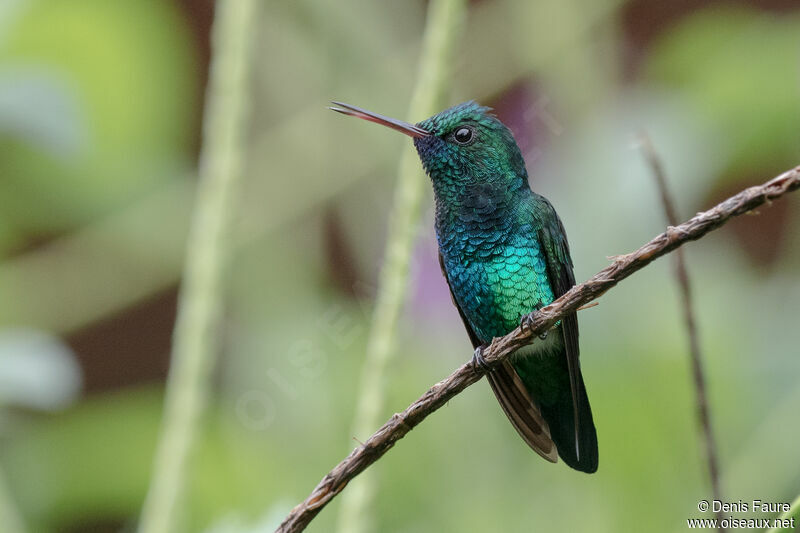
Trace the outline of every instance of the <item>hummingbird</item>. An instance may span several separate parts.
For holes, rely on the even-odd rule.
[[[526,317],[552,302],[576,284],[565,228],[550,201],[530,189],[524,158],[510,130],[489,109],[471,101],[451,107],[415,125],[335,101],[331,110],[381,124],[411,137],[423,166],[432,183],[435,203],[435,230],[438,242],[440,267],[474,350],[472,362],[484,369],[495,396],[514,428],[534,451],[550,462],[557,462],[559,456],[571,468],[588,473],[596,472],[598,464],[597,436],[579,362],[578,324],[575,312],[563,318],[555,327],[498,364],[489,367],[481,354],[493,339],[530,324]]]

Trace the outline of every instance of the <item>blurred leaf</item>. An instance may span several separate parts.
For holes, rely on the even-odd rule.
[[[4,442],[2,457],[10,487],[33,531],[64,531],[72,524],[104,520],[123,522],[138,514],[148,483],[161,412],[162,391],[157,388],[147,387],[91,397],[66,412],[33,421]],[[260,435],[228,420],[213,405],[194,460],[193,484],[190,497],[192,531],[199,531],[219,517],[232,512],[255,513],[286,487],[277,480],[288,480],[294,463],[274,464],[271,458],[278,455],[279,445],[259,439]]]
[[[141,502],[148,479],[160,408],[161,397],[154,389],[99,396],[55,417],[40,420],[15,436],[4,448],[3,458],[6,465],[8,479],[23,512],[35,531],[53,530],[84,519],[115,519],[133,514]]]
[[[118,311],[175,282],[184,251],[182,243],[186,235],[193,184],[187,173],[177,174],[174,179],[154,193],[129,207],[48,244],[0,263],[0,324],[32,326],[49,331],[62,332],[79,328],[108,314]]]
[[[37,69],[7,69],[0,73],[0,135],[14,136],[42,150],[64,158],[74,157],[87,148],[87,126],[83,121],[84,117],[72,92],[62,85],[62,80],[48,71],[37,71]]]
[[[800,84],[798,76],[798,62],[800,58],[800,17],[794,15],[768,16],[759,11],[742,8],[710,8],[692,15],[655,44],[646,70],[648,78],[683,92],[698,113],[711,119],[717,126],[718,136],[728,144],[731,157],[727,167],[736,171],[727,174],[735,178],[749,172],[777,171],[796,164],[800,154]]]
[[[134,2],[93,0],[78,0],[66,3],[33,0],[20,6],[8,26],[6,36],[0,43],[0,75],[6,84],[0,96],[0,148],[5,156],[0,161],[0,208],[7,222],[29,232],[52,232],[78,223],[118,205],[153,184],[153,178],[164,174],[152,171],[175,165],[174,160],[186,158],[192,142],[197,92],[197,70],[186,26],[174,3],[148,0]],[[43,141],[51,147],[56,140],[62,151],[42,150]]]
[[[80,368],[70,348],[59,339],[41,331],[31,330],[0,330],[0,405],[12,404],[47,410],[62,408],[75,399],[80,390],[82,378]]]

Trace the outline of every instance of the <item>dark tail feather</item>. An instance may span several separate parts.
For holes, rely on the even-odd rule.
[[[588,473],[596,472],[598,465],[598,449],[596,432],[582,374],[578,371],[578,417],[579,425],[577,437],[577,451],[572,394],[570,390],[563,391],[555,402],[548,405],[540,404],[540,410],[550,429],[550,436],[555,443],[560,457],[568,465],[574,469]]]
[[[527,389],[508,360],[503,362],[486,376],[499,402],[508,418],[519,434],[528,445],[541,456],[551,462],[557,462],[557,449],[550,437],[548,427],[538,407],[531,398]]]

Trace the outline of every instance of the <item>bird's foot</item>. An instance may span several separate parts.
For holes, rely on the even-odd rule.
[[[534,312],[530,314],[525,314],[521,315],[519,321],[519,326],[522,331],[528,330],[530,332],[532,328],[533,316],[536,313]]]
[[[531,331],[534,318],[538,311],[534,311],[529,314],[523,315],[520,317],[520,321],[519,326],[522,331],[526,330]],[[548,331],[539,334],[538,336],[541,340],[545,340],[548,335]]]
[[[485,373],[489,372],[491,367],[483,357],[483,351],[487,345],[479,346],[475,349],[471,362],[474,370],[476,367],[480,367]]]

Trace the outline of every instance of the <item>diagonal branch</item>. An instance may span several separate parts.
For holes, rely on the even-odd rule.
[[[761,185],[748,188],[707,211],[699,213],[679,226],[671,227],[632,253],[615,257],[613,263],[582,284],[577,285],[552,303],[531,315],[530,328],[517,328],[504,337],[495,338],[482,355],[490,365],[500,362],[540,333],[547,330],[563,317],[602,295],[616,284],[655,260],[689,241],[696,240],[726,223],[729,219],[754,209],[800,187],[800,165]],[[348,482],[384,455],[394,444],[428,416],[466,388],[479,380],[485,372],[467,362],[449,376],[432,387],[401,413],[394,415],[363,444],[357,448],[324,477],[306,500],[295,507],[277,529],[277,533],[295,533],[303,530],[323,507],[345,488]]]

